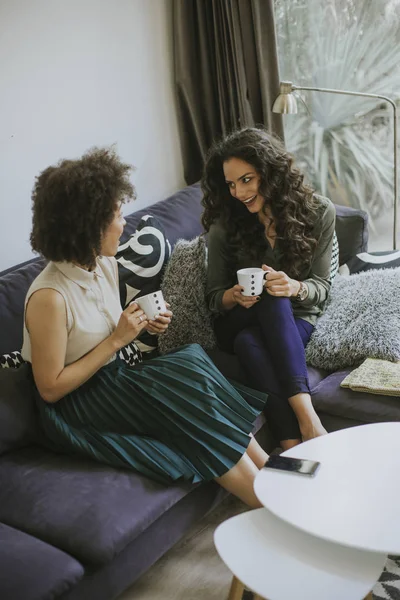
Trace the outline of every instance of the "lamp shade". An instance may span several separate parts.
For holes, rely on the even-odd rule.
[[[272,108],[272,112],[282,114],[297,114],[297,104],[296,99],[293,93],[294,87],[291,81],[281,81],[280,84],[280,92],[275,101]]]
[[[272,108],[272,112],[276,113],[285,114],[297,114],[297,102],[295,96],[291,93],[279,94],[274,103]]]

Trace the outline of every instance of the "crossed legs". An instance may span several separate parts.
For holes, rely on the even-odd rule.
[[[235,352],[249,381],[254,388],[269,394],[265,412],[274,435],[285,450],[303,441],[326,433],[312,405],[308,381],[304,349],[313,331],[313,326],[302,319],[294,318],[290,300],[286,298],[276,298],[264,293],[259,303],[249,309],[238,306],[216,322],[216,332],[218,341],[223,348]]]

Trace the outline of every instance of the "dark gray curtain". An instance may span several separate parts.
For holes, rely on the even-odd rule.
[[[271,131],[283,138],[282,117],[271,112],[272,104],[279,91],[279,80],[273,9],[273,0],[173,0],[174,57],[180,131],[186,182],[190,184],[200,179],[205,155],[213,140],[217,137],[239,127],[263,124]]]

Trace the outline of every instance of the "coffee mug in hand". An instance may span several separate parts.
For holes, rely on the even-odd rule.
[[[154,320],[158,317],[160,313],[164,313],[167,309],[161,290],[133,299],[144,312],[149,320]]]
[[[267,274],[267,272],[260,268],[245,268],[237,271],[238,283],[243,287],[242,296],[256,296],[261,294],[263,290],[264,286],[264,280]]]

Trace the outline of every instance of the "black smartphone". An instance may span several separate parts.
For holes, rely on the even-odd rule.
[[[265,462],[264,468],[268,468],[301,474],[301,475],[314,476],[320,465],[319,462],[306,459],[301,459],[278,455],[271,455],[266,463]]]

